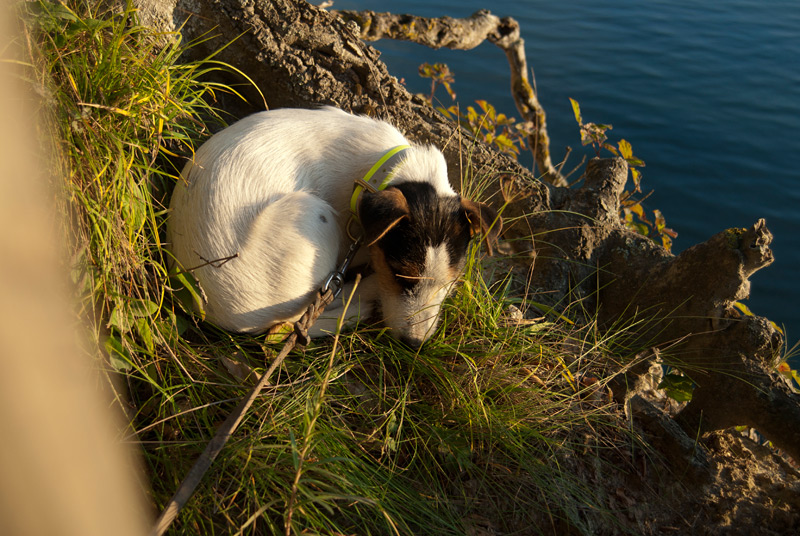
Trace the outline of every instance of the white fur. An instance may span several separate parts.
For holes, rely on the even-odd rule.
[[[419,278],[418,286],[413,294],[406,296],[387,295],[383,298],[385,322],[390,326],[404,326],[402,338],[413,346],[419,346],[433,334],[438,323],[439,314],[442,303],[447,296],[454,282],[450,265],[450,258],[445,243],[434,247],[428,245],[426,253],[425,269]]]
[[[331,107],[315,110],[285,109],[259,113],[243,119],[210,138],[187,165],[173,195],[167,231],[168,245],[181,269],[190,270],[211,261],[237,255],[234,259],[197,268],[192,271],[207,296],[206,318],[220,326],[233,331],[262,332],[279,322],[293,322],[303,313],[312,296],[345,255],[350,242],[345,233],[354,179],[362,177],[389,148],[409,142],[389,123],[351,115]],[[437,276],[421,298],[397,305],[397,311],[386,310],[387,324],[396,331],[394,335],[421,342],[431,334],[449,283]],[[426,181],[442,195],[456,195],[448,183],[445,160],[436,148],[415,146],[406,151],[393,181]],[[372,304],[382,296],[375,276],[364,279],[350,311],[351,322],[370,314]],[[328,316],[316,325],[312,336],[334,330],[337,307],[329,307]],[[441,253],[432,252],[432,262],[439,265]],[[364,248],[355,262],[365,261],[367,253]]]

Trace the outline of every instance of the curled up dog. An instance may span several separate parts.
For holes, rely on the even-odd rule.
[[[411,145],[397,129],[385,122],[353,115],[331,107],[313,110],[285,109],[256,113],[211,136],[186,166],[172,197],[167,232],[168,247],[179,270],[191,270],[205,294],[207,319],[225,329],[259,334],[278,324],[297,321],[314,295],[347,254],[353,236],[363,235],[362,245],[350,267],[363,276],[347,314],[350,325],[365,319],[380,319],[394,337],[417,348],[435,331],[442,303],[463,268],[470,238],[480,233],[491,247],[503,225],[493,209],[458,196],[449,185],[444,157],[435,147]],[[333,333],[343,306],[341,300],[331,304],[309,333],[314,337]],[[344,288],[343,297],[351,295],[351,282]]]

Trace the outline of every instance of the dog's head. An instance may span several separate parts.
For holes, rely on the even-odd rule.
[[[502,224],[495,211],[484,204],[470,201],[455,195],[441,195],[431,184],[424,182],[401,182],[379,192],[363,196],[359,206],[360,218],[370,250],[372,266],[380,284],[379,300],[384,322],[394,337],[413,347],[419,347],[433,334],[438,322],[441,305],[462,270],[471,237],[477,234],[484,236],[490,252],[501,230]]]

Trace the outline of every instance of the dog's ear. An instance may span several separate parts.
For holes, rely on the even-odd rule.
[[[486,243],[487,248],[489,255],[493,255],[493,246],[497,244],[498,238],[502,230],[502,220],[492,208],[483,203],[475,202],[462,198],[461,205],[470,224],[470,232],[473,237],[476,234],[482,234]]]
[[[398,188],[391,187],[382,191],[371,193],[365,193],[362,197],[359,207],[359,217],[365,233],[365,238],[367,245],[371,245],[378,241],[404,218],[409,217],[409,208],[406,198]]]

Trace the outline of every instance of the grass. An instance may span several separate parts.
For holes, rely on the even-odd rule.
[[[173,527],[172,534],[480,534],[481,530],[523,534],[569,529],[588,533],[598,519],[612,520],[595,488],[575,471],[575,457],[590,456],[594,463],[629,447],[634,439],[619,427],[601,388],[581,380],[617,361],[614,337],[600,337],[591,325],[580,329],[566,320],[569,310],[537,322],[521,321],[510,312],[530,306],[504,260],[483,258],[475,247],[458,290],[444,305],[442,327],[420,353],[397,345],[378,328],[366,327],[340,336],[338,345],[323,339],[290,356],[242,423]],[[119,439],[140,444],[152,505],[162,508],[218,426],[250,387],[253,373],[262,373],[277,351],[264,338],[230,334],[190,316],[173,295],[162,240],[168,196],[181,163],[208,136],[209,124],[223,121],[213,106],[217,92],[235,90],[201,80],[210,70],[232,69],[213,60],[183,65],[177,61],[184,44],[159,45],[161,36],[138,25],[131,7],[113,15],[90,3],[71,0],[65,3],[28,3],[26,14],[31,86],[46,97],[42,115],[51,139],[65,229],[74,256],[68,262],[80,303],[78,314],[88,325],[90,354],[104,370],[130,423]]]

